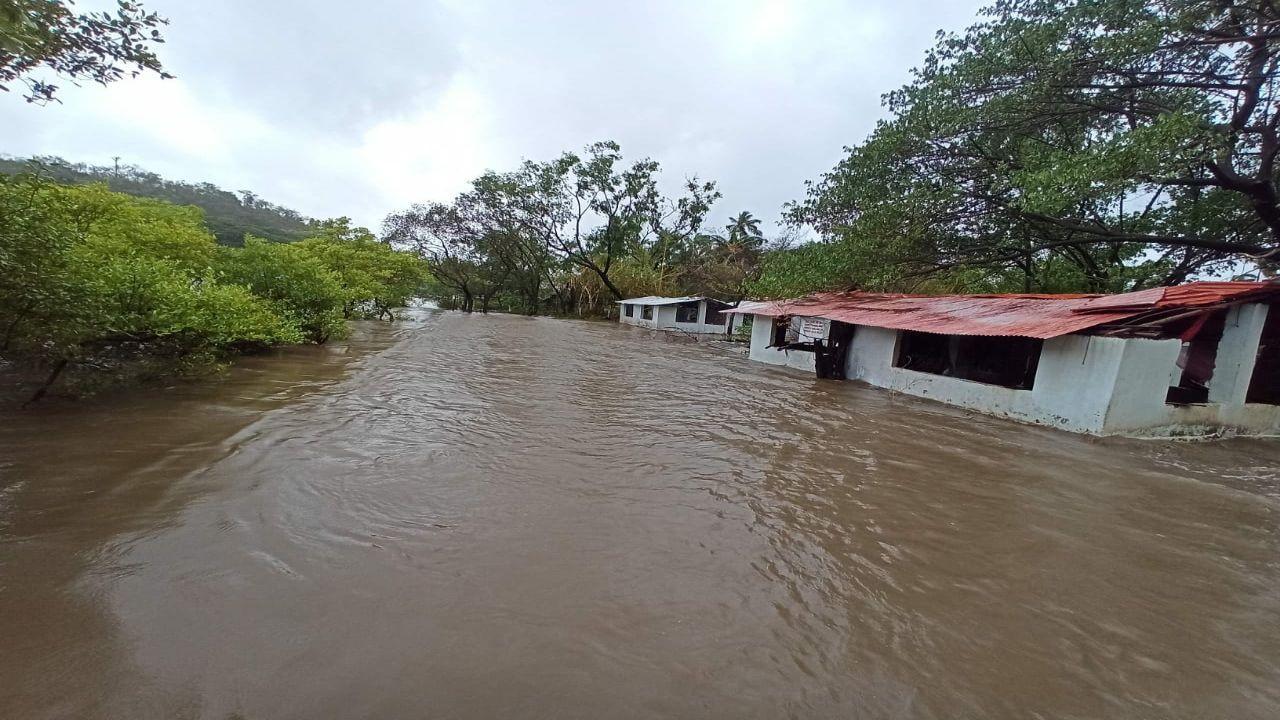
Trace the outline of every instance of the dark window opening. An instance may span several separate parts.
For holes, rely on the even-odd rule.
[[[1166,396],[1166,404],[1197,404],[1208,402],[1209,384],[1215,367],[1218,348],[1224,330],[1226,310],[1200,316],[1182,335],[1183,343],[1177,362],[1181,377],[1169,389]]]
[[[792,318],[774,317],[773,338],[770,347],[783,347],[799,340],[799,335]]]
[[[712,300],[706,301],[706,310],[704,324],[720,326],[724,326],[729,319],[723,311],[733,308],[735,306],[730,304]]]
[[[946,335],[904,330],[900,335],[895,367],[1017,389],[1032,389],[1043,343],[1039,339],[1016,337],[999,337]]]
[[[634,312],[635,306],[630,304],[625,304],[624,307],[625,317],[634,317]]]
[[[676,322],[681,323],[697,323],[699,310],[699,302],[691,302],[679,304],[676,309]]]
[[[815,346],[815,368],[817,377],[842,380],[846,378],[846,365],[848,354],[857,326],[832,320],[826,342],[820,341]]]
[[[1280,305],[1271,305],[1268,309],[1267,317],[1263,327],[1259,348],[1246,397],[1246,403],[1280,405]]]
[[[649,305],[642,306],[642,319],[647,320],[653,320],[653,306]]]

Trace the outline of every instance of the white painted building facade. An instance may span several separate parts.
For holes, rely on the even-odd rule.
[[[1245,303],[1228,307],[1205,402],[1169,403],[1170,386],[1177,385],[1184,370],[1178,365],[1185,345],[1179,338],[1155,339],[1068,334],[1043,340],[1030,387],[1022,389],[980,382],[901,367],[899,362],[904,330],[856,324],[843,363],[843,378],[1016,420],[1096,435],[1189,436],[1217,434],[1280,435],[1280,403],[1247,401],[1254,375],[1268,312],[1280,312],[1262,303]],[[778,349],[775,316],[754,315],[749,359],[812,373],[815,369],[815,352],[799,349]],[[805,336],[798,324],[812,318],[791,317],[791,338],[824,340],[831,325],[813,325]]]
[[[619,301],[619,323],[652,329],[676,331],[697,334],[722,334],[730,333],[743,323],[742,316],[723,313],[718,311],[728,308],[730,304],[703,297],[666,297],[650,296]]]

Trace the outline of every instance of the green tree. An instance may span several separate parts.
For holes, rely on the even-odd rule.
[[[246,288],[218,284],[211,268],[218,245],[202,226],[199,211],[113,193],[101,186],[62,186],[34,176],[0,177],[0,350],[8,360],[48,373],[32,399],[42,397],[70,364],[102,371],[130,358],[155,357],[174,370],[228,353],[303,339],[295,325]]]
[[[297,243],[297,247],[318,260],[338,279],[344,294],[342,312],[344,317],[383,317],[394,319],[393,309],[404,306],[419,290],[427,280],[428,274],[425,262],[415,253],[397,251],[388,244],[380,241],[365,228],[353,228],[346,217],[317,224],[319,235]]]
[[[514,171],[485,173],[450,204],[417,205],[387,218],[383,235],[398,245],[417,248],[428,261],[435,280],[461,298],[460,305],[469,310],[478,297],[482,310],[493,297],[517,294],[525,311],[532,313],[544,304],[544,287],[553,295],[560,312],[602,309],[603,294],[617,300],[628,294],[618,280],[620,271],[633,275],[646,263],[658,274],[660,285],[677,274],[676,264],[698,232],[712,204],[720,197],[713,183],[689,179],[680,197],[667,197],[658,190],[659,164],[647,158],[626,164],[617,143],[603,142],[588,146],[582,154],[566,153],[550,162],[527,161]]]
[[[743,244],[750,243],[763,244],[764,239],[760,227],[760,221],[747,211],[742,211],[726,225],[727,238],[729,242]]]
[[[1280,10],[1264,0],[1002,0],[984,11],[985,20],[959,35],[943,35],[908,85],[885,98],[892,116],[809,189],[807,200],[789,209],[790,221],[814,227],[826,240],[848,246],[840,251],[812,251],[844,264],[825,282],[901,288],[929,275],[952,274],[958,284],[973,283],[979,269],[987,282],[1010,289],[1120,290],[1178,281],[1249,258],[1269,265],[1280,248],[1280,210],[1277,206],[1275,157],[1279,150],[1276,71],[1280,61]]]
[[[487,301],[500,291],[511,270],[492,253],[483,228],[475,226],[457,206],[434,203],[429,205],[416,205],[405,211],[390,215],[384,224],[384,233],[391,242],[414,249],[424,260],[434,281],[435,298],[446,306],[472,313],[479,299],[481,311],[487,310]]]
[[[588,146],[582,156],[566,153],[554,162],[526,165],[525,171],[537,201],[531,224],[542,229],[540,234],[550,250],[570,263],[594,273],[615,299],[623,299],[623,294],[610,278],[610,271],[617,260],[628,255],[637,246],[686,240],[699,231],[707,213],[720,195],[713,182],[701,182],[696,177],[685,181],[683,195],[675,199],[664,197],[656,187],[660,166],[655,160],[642,159],[623,169],[620,146],[613,142],[601,142]]]
[[[8,91],[13,82],[24,82],[27,87],[26,99],[30,102],[43,104],[54,100],[59,86],[35,76],[42,69],[72,81],[87,80],[105,85],[128,75],[134,77],[148,71],[170,79],[151,47],[163,42],[159,29],[168,22],[156,14],[145,11],[140,3],[118,0],[114,13],[108,11],[75,13],[73,0],[0,0],[0,90]]]
[[[306,247],[296,244],[279,244],[248,236],[242,248],[219,248],[217,280],[224,284],[243,286],[255,295],[267,299],[277,313],[295,325],[310,342],[323,343],[334,337],[342,337],[346,332],[343,311],[348,295],[339,277]]]

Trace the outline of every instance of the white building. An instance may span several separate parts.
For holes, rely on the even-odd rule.
[[[726,334],[737,328],[742,322],[741,316],[730,315],[723,311],[733,308],[731,304],[704,297],[665,297],[649,296],[618,301],[620,323],[655,329],[680,331],[698,334]],[[731,327],[725,323],[732,323]]]
[[[992,414],[1077,432],[1104,435],[1196,435],[1215,434],[1280,435],[1280,310],[1268,312],[1280,296],[1280,284],[1255,282],[1198,283],[1110,296],[917,296],[858,293],[825,294],[789,301],[745,303],[731,312],[754,315],[750,359],[840,379],[847,379]]]

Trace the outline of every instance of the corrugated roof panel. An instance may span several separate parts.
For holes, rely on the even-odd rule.
[[[1236,301],[1280,297],[1280,284],[1263,282],[1205,282],[1110,296],[1084,295],[1045,295],[1029,294],[929,296],[854,292],[817,294],[793,300],[746,302],[728,312],[773,316],[786,315],[817,317],[849,323],[894,329],[958,335],[1016,336],[1047,339],[1131,318],[1159,309],[1207,306]]]

